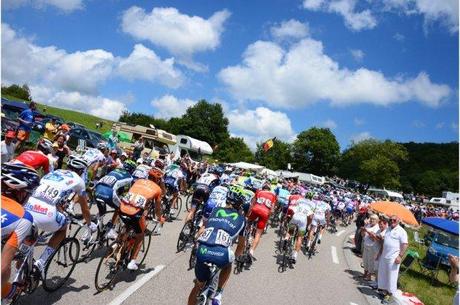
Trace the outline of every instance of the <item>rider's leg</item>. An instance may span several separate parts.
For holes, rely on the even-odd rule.
[[[313,236],[316,230],[316,225],[311,224],[311,226],[308,234],[307,247],[308,249],[311,245],[311,243],[313,239]]]
[[[172,202],[171,206],[173,209],[177,209],[178,192],[179,191],[175,191],[172,196],[171,202]]]
[[[257,228],[253,243],[251,249],[251,254],[253,254],[259,243],[261,238],[261,236],[264,230],[263,228],[261,229]]]
[[[144,236],[144,232],[142,232],[135,235],[135,241],[133,246],[133,250],[131,256],[131,260],[136,260],[138,255],[140,251],[141,242],[142,242]]]
[[[241,256],[243,253],[245,247],[246,241],[244,237],[240,235],[238,239],[238,242],[237,247],[235,251],[235,255],[237,258]]]
[[[50,239],[47,246],[42,253],[38,261],[36,262],[42,267],[44,267],[46,262],[48,259],[54,252],[58,247],[62,240],[64,240],[66,236],[66,232],[67,226],[66,226],[61,229],[55,232],[51,238]]]
[[[192,207],[191,207],[189,212],[185,220],[185,222],[187,222],[191,220],[192,219],[193,219],[196,209],[196,206],[192,205]]]
[[[12,286],[10,282],[9,284],[9,280],[11,272],[11,261],[12,263],[14,257],[17,250],[17,248],[12,246],[7,243],[4,247],[1,254],[1,260],[2,264],[1,269],[1,297],[2,299],[10,295],[12,291],[11,292]]]
[[[204,286],[205,282],[201,282],[197,280],[195,280],[195,284],[188,298],[188,305],[192,305],[196,304],[196,300],[199,292],[202,288]]]

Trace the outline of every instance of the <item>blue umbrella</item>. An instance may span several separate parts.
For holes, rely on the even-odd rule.
[[[459,233],[459,223],[455,221],[449,220],[443,218],[435,217],[427,217],[422,219],[422,223],[424,223],[434,228],[453,234],[458,235]]]

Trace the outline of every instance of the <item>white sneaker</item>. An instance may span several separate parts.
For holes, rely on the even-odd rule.
[[[107,234],[107,238],[110,239],[114,240],[117,239],[118,235],[114,229],[112,227],[112,230],[111,228]]]
[[[135,260],[131,260],[127,266],[128,269],[131,270],[138,270],[138,266]]]
[[[90,228],[88,227],[86,227],[84,228],[85,232],[82,236],[81,239],[81,241],[85,244],[90,240],[92,233]]]
[[[222,303],[222,295],[223,294],[219,293],[217,294],[216,294],[214,298],[212,300],[212,305],[221,305]]]
[[[45,263],[43,262],[39,259],[40,260],[35,261],[34,265],[36,266],[40,273],[40,275],[43,281],[45,278]]]

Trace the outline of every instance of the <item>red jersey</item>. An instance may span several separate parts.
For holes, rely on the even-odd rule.
[[[288,205],[289,207],[296,206],[297,199],[298,200],[305,197],[299,194],[289,195],[289,200]]]
[[[47,156],[42,153],[43,152],[30,150],[22,153],[16,158],[12,161],[18,161],[25,165],[34,168],[36,171],[38,168],[42,168],[45,174],[49,172],[50,168],[50,162]]]
[[[277,197],[273,192],[264,190],[257,190],[255,196],[255,204],[263,205],[269,209],[271,209],[274,204],[276,203],[277,199]]]

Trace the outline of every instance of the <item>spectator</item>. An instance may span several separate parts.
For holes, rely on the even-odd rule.
[[[65,144],[65,135],[61,134],[56,137],[56,141],[53,145],[54,152],[56,157],[58,158],[57,163],[57,169],[62,169],[63,161],[65,157],[70,155],[70,151],[69,147]]]
[[[378,238],[376,234],[379,229],[378,221],[378,217],[376,214],[372,214],[369,219],[369,223],[362,227],[361,233],[363,237],[363,252],[362,259],[363,257],[364,275],[364,280],[371,281],[372,274],[374,274],[376,270],[375,265],[375,259],[379,249],[375,246],[378,242]]]
[[[453,283],[457,283],[458,282],[459,262],[459,257],[449,254],[448,256],[449,262],[451,266],[451,270],[449,276],[449,282]],[[453,300],[453,305],[459,305],[459,293],[458,288],[457,286],[457,290]]]
[[[407,232],[399,225],[400,219],[394,214],[390,219],[390,223],[385,233],[385,236],[383,241],[383,245],[379,254],[378,279],[378,288],[384,292],[383,304],[387,304],[392,303],[394,300],[393,296],[397,289],[397,283],[400,265],[405,252],[408,246],[408,239]]]
[[[133,155],[132,159],[134,160],[138,160],[140,158],[141,154],[145,147],[144,143],[144,139],[145,138],[141,137],[134,143],[133,151]]]
[[[18,118],[19,124],[17,135],[17,138],[19,142],[16,149],[20,149],[23,145],[29,138],[35,115],[34,113],[36,109],[36,103],[34,102],[30,102],[29,107],[28,109],[23,110],[20,114]]]
[[[353,250],[356,254],[361,255],[362,253],[362,241],[361,228],[364,227],[366,218],[367,218],[367,209],[366,207],[362,207],[359,209],[359,213],[356,220],[356,226],[355,237],[354,242],[355,240],[355,249]]]
[[[123,168],[123,166],[124,162],[128,159],[128,154],[124,152],[122,152],[121,156],[117,160],[117,168]]]
[[[10,130],[8,131],[7,131],[5,135],[5,139],[1,142],[1,163],[7,162],[11,160],[14,154],[15,149],[17,145],[12,141],[16,138],[16,134],[14,131]]]
[[[113,130],[111,135],[108,138],[108,140],[107,145],[110,150],[116,149],[117,148],[117,144],[119,141],[118,137],[117,136],[117,131],[115,130]]]
[[[67,142],[70,136],[68,134],[70,130],[70,127],[66,124],[61,124],[63,125],[59,126],[58,130],[54,139],[56,140],[58,136],[63,135],[65,138],[65,142]]]
[[[52,142],[58,130],[56,125],[56,121],[55,118],[51,118],[45,125],[44,139],[45,138],[49,140]]]

